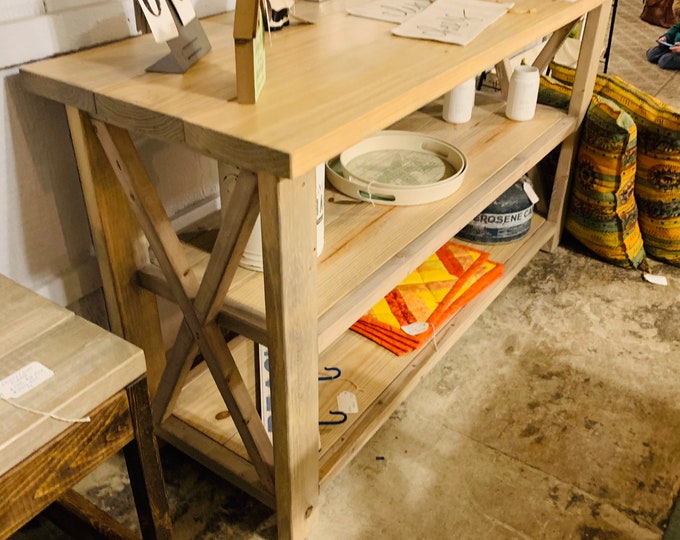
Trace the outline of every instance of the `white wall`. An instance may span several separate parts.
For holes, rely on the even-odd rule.
[[[19,66],[27,62],[134,35],[135,31],[133,0],[0,0],[0,104],[2,108],[0,127],[0,272],[63,305],[72,303],[100,286],[100,278],[94,254],[63,106],[23,91],[18,73]],[[138,146],[154,182],[163,177],[160,192],[170,214],[180,215],[207,200],[214,207],[217,190],[216,164],[179,147],[173,147],[148,139],[138,139]],[[233,0],[195,0],[196,10],[201,17],[224,11]]]

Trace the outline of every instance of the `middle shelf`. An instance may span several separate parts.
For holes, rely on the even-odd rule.
[[[576,120],[559,110],[539,105],[534,119],[528,122],[514,122],[505,118],[503,101],[495,95],[479,92],[476,97],[472,120],[466,124],[454,125],[441,121],[441,102],[434,102],[393,125],[395,129],[417,131],[439,138],[456,146],[465,153],[469,161],[468,170],[461,186],[453,195],[439,201],[419,206],[384,206],[354,201],[331,189],[326,189],[325,212],[325,247],[317,265],[317,298],[319,318],[319,350],[324,351],[356,320],[432,253],[453,236],[576,128]],[[250,339],[267,344],[262,273],[239,268],[219,315],[221,324]],[[159,268],[150,264],[141,270],[139,278],[142,286],[168,299],[173,298]],[[186,243],[185,250],[190,263],[199,277],[203,275],[210,253]]]

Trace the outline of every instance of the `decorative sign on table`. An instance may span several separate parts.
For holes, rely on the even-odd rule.
[[[266,79],[266,69],[264,39],[264,33],[265,27],[268,31],[279,30],[289,24],[289,11],[294,5],[294,0],[237,0],[234,22],[234,31],[237,89],[237,102],[243,104],[254,104],[258,99]]]
[[[211,46],[196,15],[191,0],[137,0],[157,43],[166,42],[171,50],[169,54],[147,68],[148,71],[171,73],[183,73],[211,50]]]
[[[244,104],[254,104],[257,100],[264,85],[266,73],[264,42],[264,28],[259,0],[239,0],[236,5],[234,24],[234,34],[237,87],[237,102]]]

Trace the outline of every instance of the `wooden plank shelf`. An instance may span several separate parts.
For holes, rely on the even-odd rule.
[[[319,346],[321,351],[326,349],[356,320],[424,260],[471,220],[575,129],[576,120],[555,109],[539,106],[535,119],[530,122],[513,122],[504,118],[504,102],[492,94],[479,92],[471,123],[457,126],[441,121],[441,104],[431,104],[392,126],[438,137],[459,147],[468,157],[469,166],[461,188],[448,198],[430,204],[408,207],[376,205],[352,200],[331,188],[326,191],[325,248],[319,260],[317,291],[319,315]],[[226,327],[263,344],[267,344],[262,273],[239,269],[221,309],[220,322]],[[195,246],[206,236],[210,236],[211,222],[217,221],[214,215],[196,227],[207,231],[204,235],[194,235],[200,240],[184,244],[186,255],[197,275],[202,276],[209,257],[208,251]],[[172,294],[159,268],[150,264],[141,270],[139,279],[142,286],[172,301]]]
[[[406,397],[514,277],[556,232],[556,227],[535,214],[529,234],[520,240],[502,245],[474,245],[491,253],[491,259],[505,263],[503,276],[462,309],[436,333],[435,338],[416,351],[399,357],[357,333],[347,330],[319,357],[319,374],[325,366],[339,367],[343,373],[339,379],[319,383],[319,419],[328,419],[328,411],[337,409],[336,398],[339,392],[351,390],[357,397],[360,413],[348,415],[348,420],[342,425],[320,426],[320,483],[326,480],[348,463]],[[181,394],[170,419],[162,425],[160,434],[207,466],[233,481],[237,477],[237,484],[267,504],[273,505],[273,500],[260,486],[255,476],[246,474],[248,455],[228,414],[213,380],[205,366],[199,365],[193,371]],[[249,340],[240,336],[230,342],[230,348],[253,397],[255,397],[254,344]],[[214,446],[215,451],[206,453],[206,446]]]

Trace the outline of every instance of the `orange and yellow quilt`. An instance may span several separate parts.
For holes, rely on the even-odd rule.
[[[432,255],[350,328],[400,356],[416,349],[424,343],[461,308],[502,275],[503,264],[491,261],[488,253],[469,246],[449,241]]]

